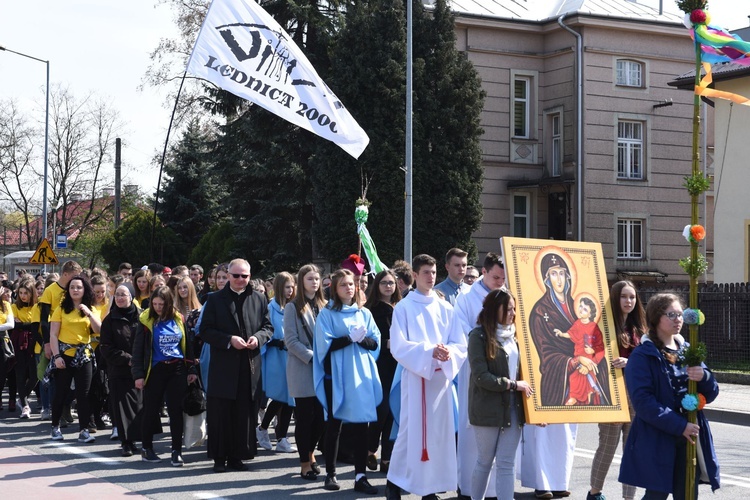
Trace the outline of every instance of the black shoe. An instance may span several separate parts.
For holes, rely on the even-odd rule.
[[[171,465],[174,467],[181,467],[185,464],[183,460],[180,452],[176,450],[172,450],[171,455]]]
[[[248,471],[248,466],[239,459],[233,458],[227,458],[226,468],[238,471]]]
[[[133,454],[137,454],[141,452],[141,451],[137,445],[136,446],[135,442],[130,441],[132,442],[128,442],[127,445]]]
[[[160,462],[160,458],[156,455],[153,449],[149,449],[143,448],[141,454],[142,461],[153,463]]]
[[[326,477],[324,487],[325,490],[333,491],[337,491],[341,488],[337,480],[335,473],[329,473]]]
[[[214,459],[213,471],[217,473],[222,473],[226,472],[226,469],[225,460],[221,459],[216,459],[215,461]]]
[[[321,473],[321,469],[317,462],[312,462],[311,464],[311,468],[313,472],[317,475],[320,475]]]
[[[566,490],[553,490],[551,492],[554,498],[555,497],[569,497],[571,494],[571,492]]]
[[[553,495],[551,491],[539,490],[535,490],[535,497],[539,499],[549,499],[553,498]]]
[[[316,481],[318,476],[313,470],[310,470],[304,473],[301,472],[300,475],[302,479],[310,481]]]
[[[368,481],[366,476],[362,476],[359,480],[355,481],[354,487],[354,491],[364,493],[370,495],[376,495],[378,492],[377,488],[371,485]]]
[[[387,481],[385,489],[385,496],[386,500],[401,500],[401,491],[399,487],[389,481]]]
[[[125,443],[124,442],[121,446],[121,456],[124,457],[129,457],[133,456],[133,452],[131,448]]]
[[[422,500],[441,500],[439,496],[436,494],[428,494],[430,495],[421,496]]]
[[[368,469],[372,471],[376,471],[378,468],[378,463],[377,456],[374,454],[369,454],[367,460],[366,465]]]
[[[589,491],[587,494],[586,500],[606,500],[606,498],[602,492],[596,493],[598,494],[593,494]]]

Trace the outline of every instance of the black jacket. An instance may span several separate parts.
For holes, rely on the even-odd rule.
[[[272,338],[273,330],[268,315],[268,302],[265,296],[248,288],[245,292],[246,296],[241,312],[245,329],[244,334],[240,332],[240,326],[237,320],[235,302],[236,294],[227,283],[224,289],[209,294],[204,306],[199,328],[199,336],[211,346],[207,390],[208,397],[235,399],[239,398],[237,376],[240,370],[241,357],[249,358],[251,378],[251,395],[253,399],[260,388],[261,367],[260,348]],[[253,350],[236,350],[229,345],[231,336],[240,336],[246,340],[253,336],[258,340],[258,348]]]
[[[104,319],[101,326],[100,343],[101,352],[105,359],[109,378],[132,378],[131,369],[131,362],[135,333],[139,323],[139,315],[141,311],[134,306],[124,314],[116,307],[112,308],[110,312]]]

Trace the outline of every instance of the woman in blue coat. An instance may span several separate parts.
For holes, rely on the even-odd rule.
[[[688,380],[697,381],[697,391],[710,403],[717,397],[719,389],[715,378],[705,365],[688,367],[683,362],[683,352],[688,345],[679,333],[683,325],[682,306],[679,298],[672,294],[656,294],[648,303],[645,314],[650,332],[642,337],[642,343],[631,354],[625,374],[628,392],[636,413],[623,455],[619,478],[620,482],[646,488],[644,499],[666,499],[671,492],[675,500],[685,499],[686,447],[688,442],[699,442],[696,475],[696,499],[698,482],[710,483],[713,491],[719,488],[719,468],[708,423],[702,411],[698,411],[697,424],[689,423],[681,402],[687,392]]]
[[[325,489],[334,491],[340,488],[336,475],[336,462],[342,423],[350,423],[354,437],[355,491],[367,494],[377,494],[377,489],[369,483],[366,476],[367,446],[367,423],[377,421],[376,407],[382,401],[382,389],[376,363],[380,347],[380,332],[369,310],[360,306],[357,300],[354,274],[346,269],[340,269],[333,274],[331,288],[332,299],[316,318],[314,342],[313,374],[317,396],[324,408],[327,420],[324,447],[326,467]]]
[[[262,384],[266,396],[272,400],[268,406],[260,426],[255,430],[259,446],[267,450],[272,450],[268,429],[273,418],[277,416],[276,436],[277,440],[276,451],[290,453],[297,452],[296,448],[290,444],[287,438],[287,434],[294,408],[294,398],[289,395],[286,372],[288,352],[284,342],[284,333],[283,322],[285,305],[294,299],[296,289],[295,278],[289,272],[281,272],[274,278],[274,298],[269,302],[268,313],[274,331],[272,339],[261,349],[262,363]]]

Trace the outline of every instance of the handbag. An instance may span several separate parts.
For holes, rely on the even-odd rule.
[[[185,413],[190,416],[194,416],[199,415],[206,410],[206,398],[202,388],[198,382],[189,385],[182,403],[182,408]]]
[[[183,439],[184,447],[188,449],[202,445],[205,441],[207,437],[206,418],[205,412],[192,416],[186,413],[184,414]]]
[[[15,352],[12,341],[7,333],[3,333],[2,340],[0,347],[0,356],[5,364],[6,363],[15,358]]]

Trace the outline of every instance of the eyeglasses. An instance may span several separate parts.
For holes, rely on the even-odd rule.
[[[393,281],[382,281],[381,280],[380,285],[388,287],[394,286],[397,284]]]
[[[249,278],[250,275],[248,274],[240,274],[230,273],[231,276],[236,279],[245,279]]]
[[[664,314],[669,318],[669,319],[673,321],[679,318],[680,320],[683,316],[682,312],[671,311]]]

